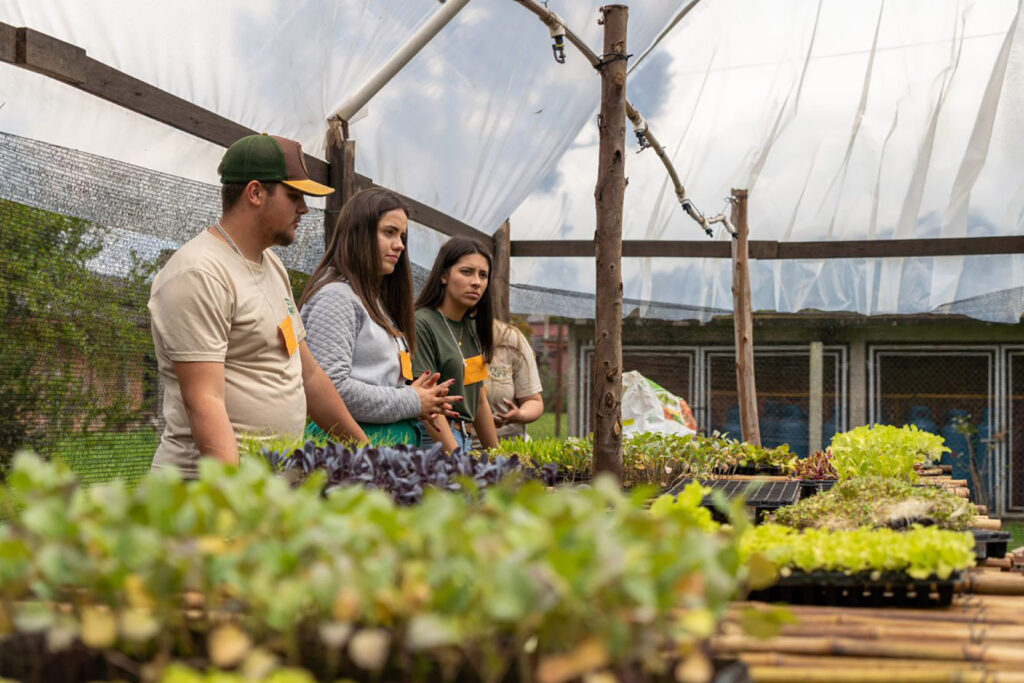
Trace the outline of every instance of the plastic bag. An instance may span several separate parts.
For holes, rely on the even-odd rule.
[[[622,426],[624,434],[649,432],[675,434],[692,434],[696,432],[697,425],[690,408],[685,400],[673,394],[637,371],[623,373],[622,380],[623,387],[622,400]]]

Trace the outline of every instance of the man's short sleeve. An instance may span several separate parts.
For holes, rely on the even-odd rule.
[[[234,305],[232,294],[216,277],[200,270],[186,270],[176,274],[163,283],[151,294],[149,305],[155,338],[166,358],[174,362],[203,361],[224,361],[226,355]]]
[[[522,362],[516,364],[521,366],[514,373],[514,397],[520,399],[541,393],[543,389],[533,350],[529,342],[519,330],[514,330],[516,342],[516,355],[520,356]]]

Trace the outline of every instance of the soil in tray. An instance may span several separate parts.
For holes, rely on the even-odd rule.
[[[782,602],[793,604],[856,607],[905,607],[912,608],[949,606],[952,601],[954,584],[960,578],[958,573],[945,580],[936,578],[920,581],[901,573],[882,574],[879,578],[873,580],[870,574],[847,575],[839,572],[795,572],[787,577],[781,577],[775,585],[763,590],[751,592],[749,599],[770,602]]]

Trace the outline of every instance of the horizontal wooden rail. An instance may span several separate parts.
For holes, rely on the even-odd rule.
[[[958,256],[1024,253],[1024,235],[954,238],[939,238],[805,242],[749,241],[750,258],[772,260],[917,257]],[[684,241],[624,240],[623,245],[623,257],[684,258],[731,258],[731,245],[729,241]],[[594,257],[594,243],[590,240],[512,240],[511,255],[515,257]]]
[[[55,79],[98,97],[212,143],[227,147],[240,138],[257,132],[87,56],[84,49],[32,29],[0,23],[0,60]],[[445,234],[471,237],[490,245],[491,236],[416,200],[400,195],[408,206],[412,220]],[[305,161],[311,178],[323,184],[330,184],[328,162],[306,154]],[[356,174],[359,188],[377,187],[369,178]]]

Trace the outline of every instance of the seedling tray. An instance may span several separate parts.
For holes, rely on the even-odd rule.
[[[713,489],[712,493],[704,497],[701,505],[711,510],[716,517],[720,517],[720,513],[714,505],[714,491],[721,491],[727,500],[731,500],[741,495],[745,496],[747,508],[751,510],[755,522],[761,522],[766,515],[786,505],[792,505],[800,499],[800,483],[796,481],[713,479],[711,480],[701,480],[701,484]],[[691,483],[693,479],[683,479],[667,491],[672,495],[678,495],[685,487]]]
[[[765,464],[753,464],[749,465],[736,465],[722,470],[722,474],[727,474],[750,476],[781,476],[788,473],[780,466]]]
[[[834,479],[826,479],[824,480],[800,480],[800,500],[829,490],[838,482]]]
[[[1012,535],[1008,532],[977,529],[970,529],[975,538],[975,552],[977,560],[983,560],[989,558],[1004,558],[1007,552],[1008,544],[1012,539]]]
[[[852,607],[905,607],[910,608],[943,607],[951,605],[955,584],[960,578],[960,573],[955,573],[947,579],[930,578],[925,580],[917,580],[898,572],[884,573],[874,579],[870,573],[848,575],[841,572],[794,572],[789,576],[781,577],[776,584],[766,589],[751,592],[748,599],[769,602],[781,602],[793,604]]]

